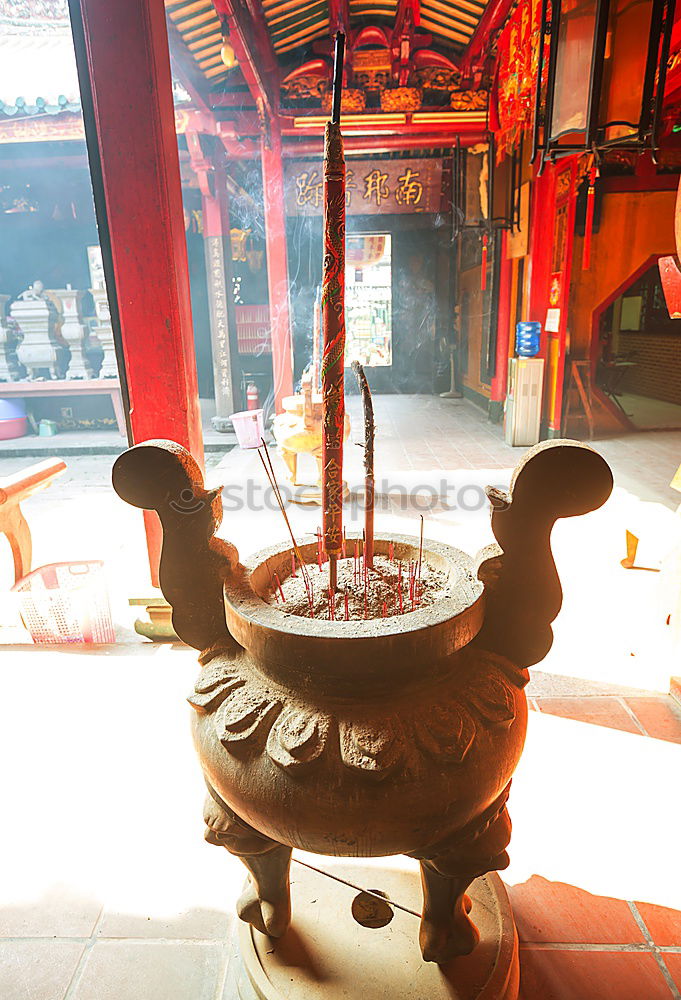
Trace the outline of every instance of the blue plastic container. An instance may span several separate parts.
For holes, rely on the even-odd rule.
[[[541,323],[534,321],[528,322],[518,322],[516,326],[516,341],[515,345],[516,353],[519,357],[535,357],[540,351]]]

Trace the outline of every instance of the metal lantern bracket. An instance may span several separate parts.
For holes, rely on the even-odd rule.
[[[656,151],[673,20],[675,0],[652,0],[652,7],[639,120],[635,122],[620,120],[600,121],[603,90],[603,81],[611,4],[611,0],[596,0],[594,29],[585,130],[567,129],[553,134],[554,104],[561,18],[561,0],[542,0],[540,40],[535,95],[532,162],[541,154],[540,171],[547,156],[553,161],[561,157],[585,152],[615,148],[637,151]],[[632,135],[606,139],[608,130],[616,126],[628,126]],[[546,82],[546,94],[542,93],[542,79],[544,75],[545,50],[548,44],[548,68]],[[561,141],[571,135],[576,136],[572,142]]]
[[[453,163],[452,170],[452,232],[454,241],[465,230],[477,230],[490,235],[496,230],[505,229],[513,231],[520,227],[520,194],[522,167],[523,143],[522,134],[517,149],[512,150],[510,180],[505,214],[498,216],[493,215],[495,196],[496,170],[495,140],[493,132],[486,132],[485,139],[488,149],[488,207],[486,219],[466,220],[466,191],[467,149],[463,148],[458,137],[452,152]]]

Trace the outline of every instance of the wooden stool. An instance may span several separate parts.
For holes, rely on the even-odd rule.
[[[592,403],[591,380],[591,362],[587,360],[573,360],[570,364],[570,375],[567,388],[566,401],[564,416],[564,433],[567,433],[567,426],[570,414],[571,404],[571,390],[576,389],[582,408],[583,412],[573,414],[577,417],[586,419],[589,430],[589,438],[593,440],[594,425]]]

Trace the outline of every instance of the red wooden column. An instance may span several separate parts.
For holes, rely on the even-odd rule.
[[[195,362],[186,248],[167,33],[163,3],[154,0],[69,0],[94,194],[115,335],[122,358],[129,405],[129,433],[134,443],[157,437],[173,439],[188,448],[200,464],[204,460]],[[156,581],[160,532],[159,522],[146,518],[152,580]]]
[[[276,411],[282,411],[282,398],[293,393],[293,373],[285,213],[281,133],[274,121],[264,133],[261,144],[268,281],[270,324],[272,336],[272,351],[275,403]]]

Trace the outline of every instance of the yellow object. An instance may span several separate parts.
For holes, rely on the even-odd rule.
[[[670,487],[680,492],[681,492],[681,466],[679,466],[674,475],[670,483]]]
[[[220,54],[223,63],[227,69],[233,68],[237,63],[237,62],[233,48],[229,42],[225,41],[222,46]]]

